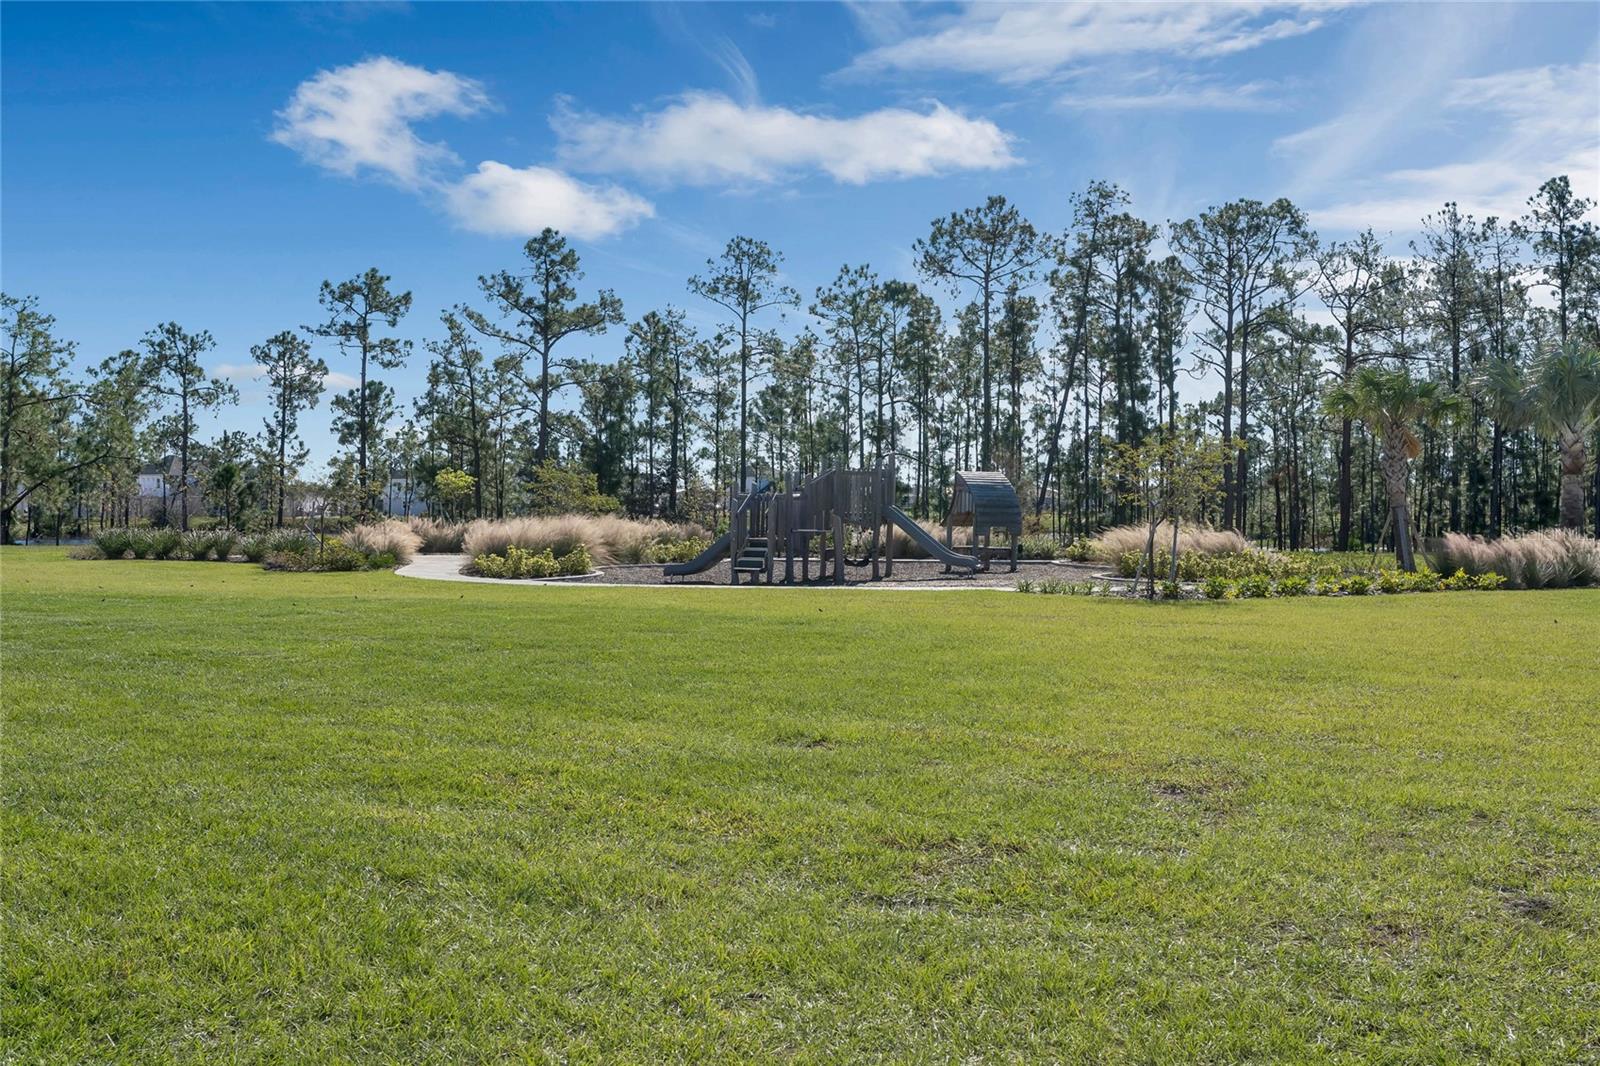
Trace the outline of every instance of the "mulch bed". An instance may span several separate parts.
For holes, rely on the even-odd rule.
[[[926,560],[895,560],[893,578],[871,581],[871,566],[845,568],[847,585],[907,586],[914,587],[1013,587],[1018,580],[1056,579],[1077,581],[1093,578],[1106,572],[1105,565],[1041,561],[1021,561],[1017,572],[1011,572],[1007,563],[997,561],[991,571],[972,573],[957,571],[945,574],[943,564]],[[724,561],[701,573],[683,577],[665,577],[661,565],[639,565],[617,564],[602,566],[600,575],[587,579],[587,584],[730,585],[730,565]],[[816,578],[817,564],[813,559],[810,586],[821,587],[832,586],[832,580],[820,581]],[[785,567],[780,560],[774,568],[774,585],[781,584]],[[799,584],[799,565],[797,561],[795,581]],[[741,575],[742,584],[748,582],[747,575]]]

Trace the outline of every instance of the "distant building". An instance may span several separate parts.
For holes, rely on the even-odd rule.
[[[427,507],[406,472],[399,468],[392,468],[379,503],[380,509],[387,515],[400,516],[423,515],[427,513]]]
[[[180,509],[179,486],[183,483],[180,457],[168,454],[159,461],[143,464],[137,474],[138,486],[133,508],[138,516],[155,519],[169,512],[175,513]],[[188,481],[188,508],[191,516],[206,513],[202,496],[199,490],[201,470],[197,463],[191,463]]]

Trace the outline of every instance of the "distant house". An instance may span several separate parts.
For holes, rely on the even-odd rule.
[[[142,517],[156,518],[180,506],[179,487],[183,482],[180,457],[169,454],[158,461],[144,464],[137,473],[138,487],[134,505],[137,514]],[[206,513],[199,489],[201,472],[198,464],[191,463],[188,482],[189,490],[189,511],[191,515]]]
[[[422,515],[427,513],[426,503],[421,498],[407,473],[402,468],[392,468],[380,501],[380,507],[384,514],[401,516]]]

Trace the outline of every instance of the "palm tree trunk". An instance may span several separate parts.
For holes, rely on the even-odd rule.
[[[1399,568],[1410,573],[1416,570],[1411,534],[1411,524],[1408,491],[1408,461],[1400,442],[1386,443],[1381,463],[1382,471],[1386,486],[1394,530],[1396,556]]]
[[[1563,432],[1560,437],[1561,459],[1560,510],[1560,524],[1564,527],[1582,532],[1584,527],[1584,493],[1583,476],[1586,465],[1586,444],[1580,432]]]

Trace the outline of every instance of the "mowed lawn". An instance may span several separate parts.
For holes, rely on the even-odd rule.
[[[8,1062],[647,1061],[1582,1062],[1600,1054],[1600,592],[1568,591],[1155,605],[987,593],[497,587],[360,575],[274,574],[243,564],[73,561],[44,548],[0,551],[3,622],[3,1043]]]

